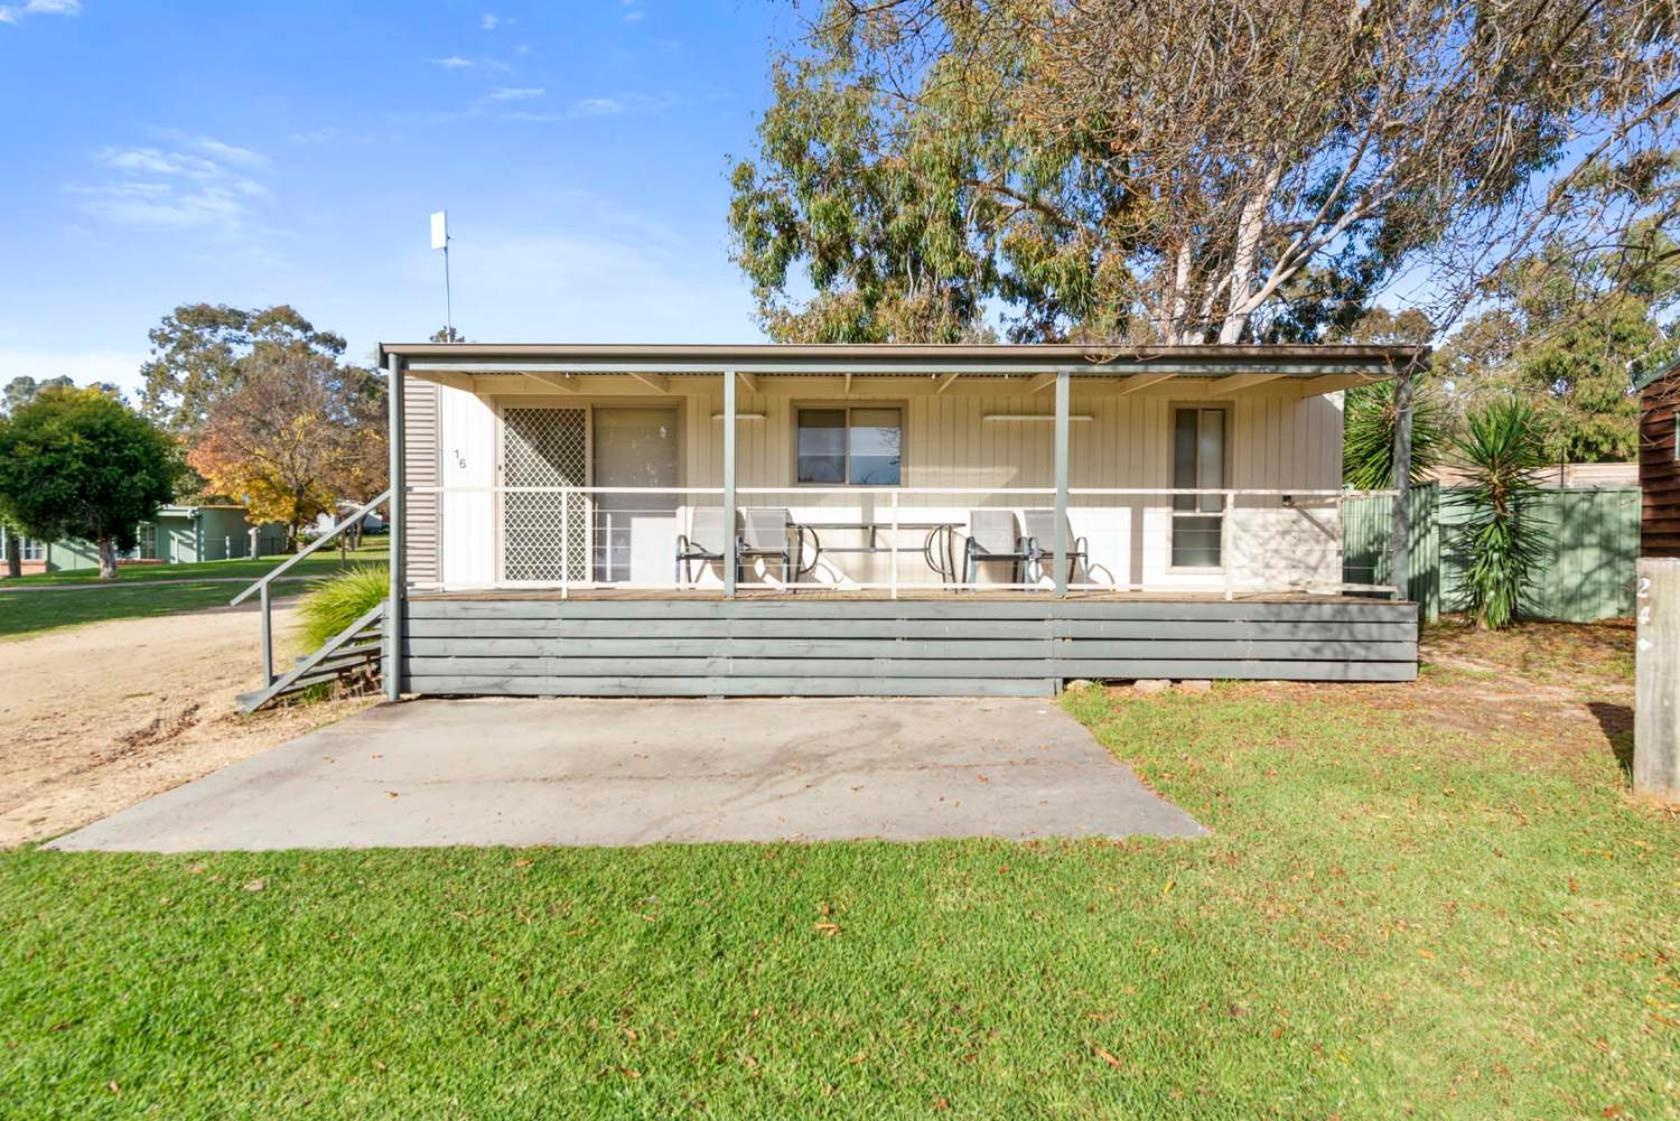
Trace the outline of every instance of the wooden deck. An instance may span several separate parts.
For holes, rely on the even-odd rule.
[[[832,592],[748,592],[729,600],[714,592],[592,590],[520,592],[507,590],[412,595],[405,606],[403,659],[405,691],[424,694],[631,696],[925,695],[1052,695],[1069,679],[1236,679],[1408,681],[1416,677],[1417,611],[1413,603],[1292,593],[1240,596],[1227,602],[1221,594],[1099,592],[1059,596],[1030,592],[903,594]]]

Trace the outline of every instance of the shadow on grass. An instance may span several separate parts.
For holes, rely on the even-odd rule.
[[[1595,701],[1589,703],[1588,707],[1597,721],[1616,760],[1625,780],[1631,781],[1634,745],[1633,729],[1634,721],[1633,709],[1629,705]]]

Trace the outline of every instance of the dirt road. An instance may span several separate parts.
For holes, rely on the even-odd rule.
[[[259,621],[254,611],[238,610],[115,621],[0,642],[0,840],[0,848],[57,835],[375,703],[371,698],[336,700],[245,717],[236,712],[235,695],[256,685],[259,672]],[[289,653],[286,641],[294,625],[293,608],[276,610],[277,658]]]

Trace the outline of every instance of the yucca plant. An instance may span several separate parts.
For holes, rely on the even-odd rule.
[[[382,565],[360,565],[337,574],[318,584],[304,597],[301,606],[303,621],[300,637],[309,651],[316,650],[386,598],[389,590],[388,569]]]
[[[1356,490],[1383,490],[1396,486],[1393,451],[1399,415],[1396,378],[1378,384],[1355,387],[1346,392],[1344,406],[1344,482]],[[1413,402],[1410,480],[1415,483],[1440,462],[1448,440],[1449,412],[1439,396],[1425,383],[1416,385]]]
[[[1546,464],[1543,426],[1539,414],[1526,401],[1513,397],[1496,399],[1470,412],[1455,447],[1466,468],[1466,484],[1458,496],[1469,514],[1459,530],[1461,548],[1468,560],[1462,605],[1481,629],[1500,629],[1512,621],[1532,594],[1535,575],[1546,559],[1545,524],[1536,514],[1539,472]]]

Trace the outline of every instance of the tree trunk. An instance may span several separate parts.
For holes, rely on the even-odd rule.
[[[1261,187],[1245,201],[1240,215],[1232,267],[1230,273],[1229,309],[1218,336],[1220,344],[1234,344],[1240,342],[1252,308],[1249,304],[1251,276],[1264,227],[1266,211],[1279,180],[1279,170],[1275,168],[1267,172]]]
[[[22,574],[21,549],[21,538],[15,531],[8,529],[6,533],[6,540],[5,557],[7,577],[13,579],[19,578]]]
[[[117,576],[117,551],[113,539],[107,536],[97,539],[100,580],[115,580]]]

